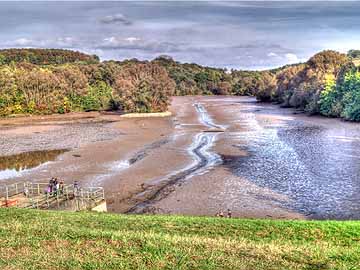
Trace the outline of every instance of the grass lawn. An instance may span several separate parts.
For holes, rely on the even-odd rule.
[[[308,221],[283,221],[167,216],[144,216],[105,214],[84,212],[80,213],[15,209],[0,209],[0,269],[150,269],[265,269],[360,269],[360,222]]]

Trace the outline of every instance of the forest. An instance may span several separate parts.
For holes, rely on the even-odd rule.
[[[352,50],[345,54],[332,51],[323,51],[313,56],[306,62],[263,71],[228,70],[201,66],[193,63],[180,63],[165,55],[150,61],[140,61],[136,59],[121,61],[100,61],[99,57],[69,50],[47,49],[0,49],[0,116],[6,116],[20,114],[41,114],[64,113],[75,111],[120,110],[124,112],[159,112],[167,110],[172,95],[246,95],[255,96],[259,101],[277,103],[284,107],[293,107],[311,114],[319,114],[331,117],[339,117],[353,121],[360,121],[360,70],[359,66],[360,51]]]
[[[307,62],[282,68],[272,74],[270,82],[265,76],[262,76],[262,81],[266,80],[269,82],[266,88],[258,88],[255,94],[258,100],[263,101],[271,101],[279,104],[284,107],[293,107],[310,114],[319,114],[331,117],[339,117],[353,121],[360,121],[360,69],[357,63],[360,54],[356,51],[349,51],[348,55],[332,51],[323,51],[310,58]]]

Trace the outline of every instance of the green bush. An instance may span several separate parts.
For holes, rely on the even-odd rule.
[[[341,110],[339,107],[339,96],[336,85],[335,78],[334,76],[328,76],[326,79],[325,88],[321,93],[319,102],[320,108],[320,112],[322,115],[335,117],[340,116],[341,112]]]
[[[353,121],[360,121],[360,71],[355,71],[357,72],[351,72],[345,75],[344,84],[342,87],[347,90],[346,91],[343,98],[344,110],[342,115],[345,119]]]

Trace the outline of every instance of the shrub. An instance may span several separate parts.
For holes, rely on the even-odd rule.
[[[331,116],[336,117],[340,116],[342,110],[339,99],[339,94],[336,87],[335,77],[331,75],[330,75],[326,78],[325,89],[321,92],[319,101],[320,109],[320,113],[326,116]]]
[[[360,121],[360,71],[355,71],[357,72],[352,72],[348,73],[345,77],[344,83],[342,87],[346,89],[346,93],[344,95],[343,99],[344,109],[343,114],[342,114],[345,119],[353,121]]]

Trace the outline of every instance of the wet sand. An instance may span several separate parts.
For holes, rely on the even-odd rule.
[[[0,120],[0,155],[6,156],[32,151],[62,149],[69,149],[53,160],[32,168],[19,171],[19,165],[11,178],[2,179],[0,174],[0,182],[5,183],[27,180],[44,182],[53,175],[70,183],[77,179],[84,186],[105,186],[109,211],[125,213],[157,213],[213,216],[220,211],[231,209],[233,216],[255,218],[318,219],[360,219],[360,213],[360,140],[360,128],[358,124],[343,122],[339,120],[295,114],[293,110],[283,109],[273,105],[256,103],[253,98],[241,97],[174,97],[170,109],[174,116],[147,118],[121,118],[115,114],[86,113],[68,115]]]

